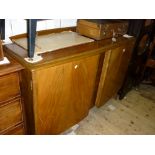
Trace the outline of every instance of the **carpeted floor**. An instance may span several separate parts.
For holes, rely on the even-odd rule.
[[[155,87],[154,87],[147,85],[142,85],[137,89],[139,90],[133,90],[128,93],[126,97],[122,100],[118,100],[112,99],[106,103],[106,104],[99,108],[93,107],[90,111],[88,116],[78,124],[78,128],[74,131],[74,134],[81,135],[114,135],[118,134],[137,135],[146,135],[155,134]]]

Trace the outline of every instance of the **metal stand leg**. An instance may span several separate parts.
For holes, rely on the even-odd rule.
[[[34,57],[35,44],[36,32],[37,19],[28,19],[27,22],[27,26],[28,40],[28,56],[30,59]]]

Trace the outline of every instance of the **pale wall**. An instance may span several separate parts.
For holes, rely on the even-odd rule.
[[[22,19],[6,19],[5,22],[5,42],[10,42],[9,37],[15,35],[23,33],[26,33],[26,20]],[[38,21],[37,24],[37,30],[49,29],[56,28],[64,27],[75,26],[77,21],[76,19],[54,19],[52,20],[48,20]]]

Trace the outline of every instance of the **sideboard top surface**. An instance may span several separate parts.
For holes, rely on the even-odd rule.
[[[27,57],[27,50],[26,50],[19,46],[14,43],[8,44],[4,46],[5,51],[14,57],[23,65],[27,68],[31,70],[37,69],[38,68],[42,68],[43,66],[54,65],[58,63],[62,63],[63,61],[67,61],[70,59],[81,57],[98,54],[121,45],[126,43],[130,40],[132,44],[134,40],[134,38],[132,38],[128,39],[123,37],[118,37],[116,43],[115,43],[110,39],[102,40],[84,44],[65,48],[41,54],[41,55],[43,58],[43,60],[39,62],[35,63],[32,64],[25,61],[24,58]],[[66,30],[66,28],[62,28],[60,29],[56,29],[56,31],[52,30],[52,31],[49,30],[45,31],[44,29],[44,33],[40,33],[40,35],[46,34],[48,31],[49,33],[60,32],[64,30],[64,29]],[[72,27],[71,30],[74,30]],[[67,29],[68,31],[69,29],[69,28]],[[21,36],[16,36],[19,37]]]

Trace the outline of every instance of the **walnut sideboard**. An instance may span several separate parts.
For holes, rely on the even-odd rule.
[[[22,95],[24,100],[27,124],[27,134],[59,134],[77,123],[89,114],[89,109],[95,105],[99,107],[115,95],[120,88],[125,75],[130,58],[134,42],[133,38],[128,39],[122,37],[118,38],[116,43],[112,43],[111,39],[96,41],[89,43],[70,47],[42,54],[43,60],[35,64],[31,64],[25,61],[23,57],[27,57],[27,51],[13,43],[4,46],[7,53],[23,65],[25,69],[22,72]],[[66,30],[75,30],[75,28],[63,28],[65,29],[48,30],[39,32],[38,35],[46,34],[54,32],[58,32]]]

